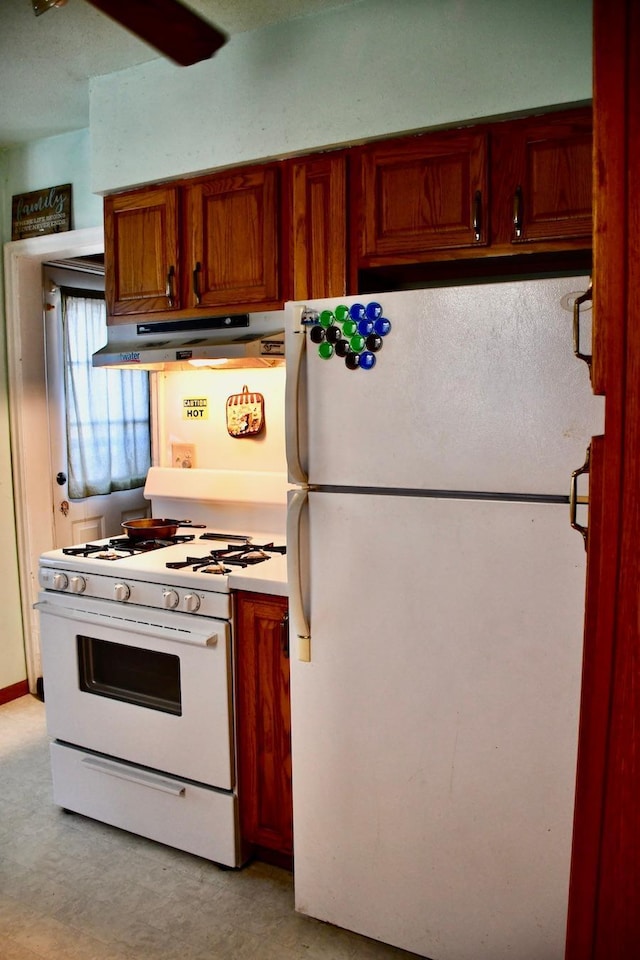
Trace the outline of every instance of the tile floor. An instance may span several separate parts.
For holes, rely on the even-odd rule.
[[[415,956],[294,913],[291,875],[285,871],[256,862],[240,871],[224,871],[209,862],[76,815],[67,815],[52,803],[43,703],[30,695],[0,707],[0,960],[293,960],[415,960]]]

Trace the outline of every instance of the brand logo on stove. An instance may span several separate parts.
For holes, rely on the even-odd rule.
[[[120,353],[120,362],[140,362],[140,352],[136,351],[126,352]]]

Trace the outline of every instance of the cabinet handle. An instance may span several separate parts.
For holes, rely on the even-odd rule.
[[[573,309],[573,348],[575,356],[586,363],[590,371],[591,370],[592,356],[581,352],[580,349],[580,307],[582,303],[593,300],[592,288],[591,282],[586,292],[575,298]]]
[[[193,292],[195,297],[195,301],[198,306],[201,302],[201,297],[199,281],[199,275],[201,271],[201,263],[197,262],[193,271]]]
[[[522,234],[523,216],[523,200],[522,187],[519,185],[516,189],[513,200],[513,216],[512,218],[515,238],[521,238]]]
[[[174,290],[175,268],[172,264],[168,270],[166,282],[166,295],[169,307],[175,307]]]
[[[287,659],[289,659],[289,616],[286,612],[280,622],[280,626],[281,636],[280,640],[281,644],[281,649],[283,656]]]
[[[472,221],[475,241],[480,241],[482,237],[482,195],[480,190],[476,190],[473,203]]]
[[[585,548],[587,548],[588,531],[588,527],[577,522],[578,491],[577,490],[578,478],[583,475],[589,475],[590,463],[591,445],[589,445],[586,452],[585,461],[583,465],[572,472],[569,501],[571,527],[579,532],[583,537]]]

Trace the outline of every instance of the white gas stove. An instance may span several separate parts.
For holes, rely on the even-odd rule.
[[[41,587],[45,590],[171,611],[178,611],[207,616],[229,616],[229,592],[234,589],[245,589],[286,595],[286,549],[283,535],[276,533],[225,533],[205,526],[184,534],[188,527],[181,527],[173,541],[144,541],[142,547],[122,536],[51,551],[41,556],[39,577]]]
[[[154,517],[190,516],[191,524],[178,526],[175,537],[160,542],[130,541],[125,535],[51,551],[41,556],[39,607],[46,715],[51,749],[55,802],[63,807],[230,866],[240,865],[235,768],[233,701],[233,589],[287,594],[285,541],[286,485],[284,477],[151,469],[146,486]]]

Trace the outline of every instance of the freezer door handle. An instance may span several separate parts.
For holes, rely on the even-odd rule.
[[[307,616],[304,608],[300,542],[302,513],[308,502],[308,494],[305,488],[289,492],[289,498],[287,520],[287,549],[289,592],[289,615],[292,632],[296,637],[296,655],[298,660],[306,662],[310,661],[310,630]]]
[[[588,531],[588,527],[577,522],[577,510],[579,502],[586,502],[578,496],[578,478],[583,475],[589,475],[590,463],[591,445],[589,445],[586,452],[585,461],[583,465],[572,472],[569,501],[570,511],[570,521],[572,528],[578,531],[583,537],[585,548],[587,547]]]
[[[285,440],[289,479],[291,483],[306,484],[308,479],[306,472],[302,465],[300,455],[300,414],[299,410],[301,373],[306,351],[306,332],[302,323],[298,322],[287,341],[287,373],[285,389]],[[295,317],[299,319],[301,315],[300,308],[296,308]]]

